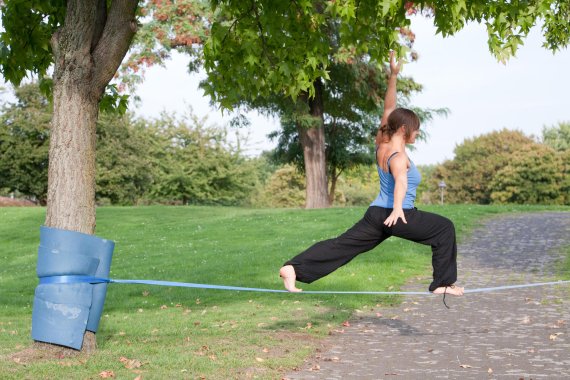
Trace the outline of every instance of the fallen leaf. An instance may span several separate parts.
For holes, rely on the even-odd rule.
[[[167,305],[163,305],[159,308],[162,310],[168,309],[168,306]]]
[[[341,324],[346,327],[350,327],[350,324],[348,320],[346,321],[345,321]]]
[[[265,348],[264,347],[262,351],[265,353],[268,353],[269,351],[269,349]]]
[[[529,316],[525,316],[521,322],[523,324],[529,324],[531,321]]]
[[[140,375],[138,376],[133,380],[142,380],[142,376]]]
[[[383,316],[382,313],[378,313],[380,312],[376,313],[377,318],[378,317],[382,317]]]
[[[254,359],[258,362],[264,362],[264,359],[259,357],[257,357]]]
[[[115,377],[115,373],[113,371],[107,370],[109,371],[103,371],[99,373],[99,377],[104,378],[113,378]]]
[[[139,360],[135,359],[129,359],[125,357],[122,357],[118,360],[124,364],[125,368],[130,369],[140,368],[142,365],[142,364]]]
[[[320,365],[316,364],[309,370],[314,371],[319,371],[320,369]]]
[[[325,360],[323,361],[337,362],[341,361],[339,360],[341,359],[335,356],[332,357],[323,359]]]
[[[464,364],[461,364],[460,367],[463,368],[473,368],[472,366]]]
[[[308,322],[306,325],[306,329],[311,329],[312,327],[312,323]]]
[[[397,315],[394,316],[389,319],[394,320],[398,320],[400,317]]]
[[[563,333],[558,332],[560,333],[551,334],[549,338],[549,339],[554,341],[555,340],[556,340],[559,335],[563,335]]]
[[[492,368],[489,368],[488,370],[488,374],[492,374],[493,372]]]
[[[150,292],[148,291],[143,291],[142,294],[145,298],[146,297],[150,295]]]

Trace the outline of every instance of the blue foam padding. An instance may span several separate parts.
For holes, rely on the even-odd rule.
[[[53,284],[39,285],[36,289],[32,322],[32,339],[39,341],[57,344],[77,349],[81,348],[85,331],[97,331],[103,309],[107,287],[107,283],[93,284],[84,283],[80,284]],[[108,277],[109,273],[114,246],[114,242],[94,236],[72,231],[49,228],[42,225],[40,233],[40,246],[38,250],[38,258],[37,273],[39,278],[64,275],[80,275]]]
[[[34,340],[56,344],[81,350],[85,328],[89,314],[91,303],[92,285],[84,283],[81,284],[59,284],[39,285],[36,289],[32,317],[32,336]]]

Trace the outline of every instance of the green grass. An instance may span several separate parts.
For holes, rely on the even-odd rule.
[[[37,283],[35,272],[37,246],[39,242],[39,226],[43,223],[45,210],[40,208],[0,208],[0,258],[0,374],[7,379],[98,378],[101,371],[113,371],[117,378],[134,378],[139,375],[146,379],[187,378],[227,379],[252,377],[273,379],[298,365],[319,346],[319,341],[331,331],[340,328],[356,309],[367,310],[379,304],[397,303],[399,298],[372,296],[275,294],[111,284],[97,337],[98,351],[93,356],[39,362],[17,366],[8,356],[30,346],[31,313],[34,289]],[[121,279],[148,279],[269,288],[282,288],[277,272],[283,262],[315,242],[338,235],[357,221],[364,214],[365,208],[336,208],[324,210],[263,210],[205,207],[115,207],[97,209],[97,235],[117,242],[110,277]],[[304,290],[396,290],[412,277],[426,288],[431,276],[429,247],[393,238],[329,276],[311,285],[302,284]],[[446,215],[455,222],[460,241],[482,220],[496,213],[537,211],[562,208],[500,206],[432,206],[421,209]],[[142,367],[128,369],[120,357],[141,361]]]

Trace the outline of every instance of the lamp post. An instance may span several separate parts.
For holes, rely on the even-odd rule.
[[[444,189],[447,187],[444,181],[442,180],[441,180],[438,185],[440,189],[440,204],[443,205],[444,199]]]

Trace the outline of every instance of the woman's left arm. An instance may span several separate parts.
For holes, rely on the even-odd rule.
[[[407,224],[403,209],[403,203],[407,189],[407,157],[403,154],[398,154],[390,161],[390,169],[395,181],[393,211],[384,222],[385,226],[391,227],[397,223],[398,219],[402,219],[405,224]]]

